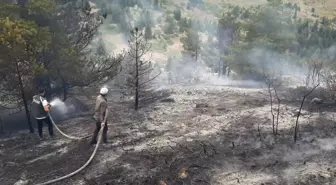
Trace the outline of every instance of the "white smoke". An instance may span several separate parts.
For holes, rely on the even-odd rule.
[[[54,110],[59,113],[63,115],[66,115],[64,114],[68,113],[69,109],[65,104],[65,103],[58,98],[55,99],[50,102],[52,112]]]

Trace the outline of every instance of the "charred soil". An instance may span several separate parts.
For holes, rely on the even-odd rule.
[[[334,151],[336,147],[334,111],[328,109],[321,112],[311,112],[307,110],[300,118],[299,140],[294,144],[293,139],[293,128],[295,124],[295,111],[301,104],[288,103],[280,105],[279,134],[275,137],[272,133],[272,124],[268,99],[261,93],[262,89],[249,89],[206,86],[200,87],[168,87],[171,101],[156,101],[136,112],[129,107],[130,103],[119,101],[110,101],[111,113],[109,118],[108,143],[101,145],[96,156],[90,165],[79,174],[55,184],[64,185],[93,185],[110,184],[127,185],[138,184],[149,185],[153,184],[169,185],[198,184],[202,185],[219,184],[231,185],[242,184],[254,185],[267,184],[295,184],[300,185],[332,184],[336,183],[335,176],[336,168]],[[47,137],[41,141],[36,136],[25,133],[19,133],[13,136],[0,140],[0,162],[3,166],[0,170],[0,184],[35,184],[56,178],[72,172],[80,167],[86,162],[95,147],[89,145],[89,139],[80,141],[73,141],[63,138],[59,135],[52,139]],[[94,129],[94,123],[88,111],[87,117],[83,112],[81,117],[69,119],[59,127],[69,135],[83,136],[90,134]]]

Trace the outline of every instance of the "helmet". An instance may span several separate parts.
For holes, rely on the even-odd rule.
[[[105,87],[104,87],[100,89],[100,94],[105,95],[108,93],[108,89]]]

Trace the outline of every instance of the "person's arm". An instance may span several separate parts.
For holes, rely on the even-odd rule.
[[[107,103],[106,102],[102,102],[100,106],[100,121],[102,124],[105,120],[105,116],[107,109]]]
[[[48,112],[50,111],[50,106],[49,102],[45,99],[41,97],[41,99],[42,105],[45,111]]]
[[[106,109],[105,116],[105,117],[102,123],[101,124],[102,127],[106,125],[105,124],[107,120],[108,113],[108,109]]]

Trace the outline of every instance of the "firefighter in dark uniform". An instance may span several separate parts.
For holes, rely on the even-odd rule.
[[[43,127],[43,123],[45,123],[48,125],[49,135],[52,136],[54,135],[53,130],[53,126],[50,118],[48,114],[49,110],[50,112],[50,107],[51,107],[49,103],[45,98],[45,92],[44,88],[39,88],[38,93],[37,95],[33,96],[32,108],[34,113],[35,118],[37,121],[38,127],[38,131],[40,138],[43,138],[43,134],[42,131]]]

